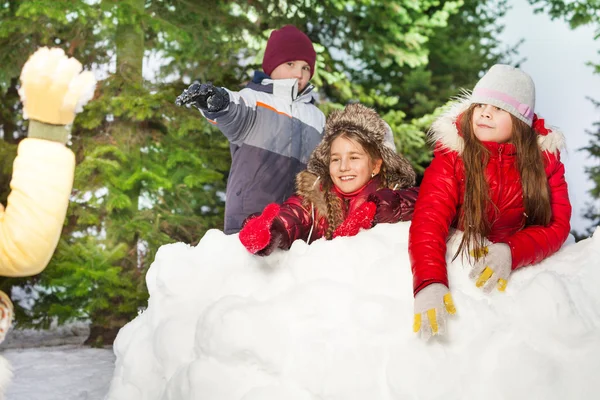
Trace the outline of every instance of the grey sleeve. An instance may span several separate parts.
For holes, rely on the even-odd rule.
[[[223,110],[213,113],[201,110],[201,112],[208,121],[216,126],[232,144],[241,144],[252,130],[256,122],[257,117],[256,106],[256,97],[248,90],[243,90],[239,92],[234,92],[227,89],[230,97],[230,104]]]

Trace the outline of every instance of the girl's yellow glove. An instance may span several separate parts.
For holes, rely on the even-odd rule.
[[[440,335],[446,334],[446,320],[448,315],[454,315],[456,311],[449,289],[444,285],[440,283],[434,283],[427,286],[417,293],[414,300],[414,316],[413,331],[419,335],[421,339],[428,340],[431,336]]]
[[[512,271],[512,260],[511,249],[507,244],[501,243],[494,243],[479,250],[480,255],[479,260],[474,263],[470,272],[469,277],[474,280],[477,287],[482,287],[485,293],[489,293],[495,288],[502,292],[506,289],[508,278]]]
[[[74,58],[67,57],[62,49],[42,47],[32,54],[24,66],[20,74],[21,85],[19,92],[23,106],[25,119],[29,118],[43,123],[55,125],[68,125],[73,123],[76,113],[82,111],[83,107],[93,96],[95,88],[96,80],[91,70],[82,72],[82,64]]]

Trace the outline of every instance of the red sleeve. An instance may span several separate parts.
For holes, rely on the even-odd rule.
[[[420,189],[409,233],[409,243],[408,248],[413,276],[413,284],[414,294],[418,293],[421,289],[433,283],[441,283],[448,286],[446,263],[446,242],[450,226],[455,217],[459,201],[459,187],[455,169],[458,156],[456,152],[438,150],[434,151],[434,159],[426,170]]]
[[[564,166],[560,160],[560,154],[554,154],[544,153],[547,161],[546,172],[550,194],[550,200],[552,216],[549,226],[529,226],[512,235],[506,242],[510,247],[512,255],[512,270],[537,263],[559,250],[562,245],[566,240],[570,231],[570,220],[572,209],[569,199],[567,184],[564,176],[565,172]]]
[[[312,210],[304,207],[302,198],[297,195],[293,195],[281,205],[281,209],[277,218],[280,221],[285,232],[284,239],[279,247],[283,249],[289,249],[295,240],[300,239],[307,241],[313,222]],[[311,241],[320,238],[321,230],[314,228],[311,237]],[[316,210],[314,210],[315,215],[316,217]]]

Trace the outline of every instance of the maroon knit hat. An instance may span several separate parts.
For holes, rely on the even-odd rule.
[[[284,63],[289,61],[300,60],[306,61],[309,65],[311,70],[311,79],[313,75],[316,57],[316,53],[312,43],[308,36],[293,25],[286,25],[280,29],[272,31],[267,44],[262,64],[263,69],[266,74],[270,75],[275,68]]]

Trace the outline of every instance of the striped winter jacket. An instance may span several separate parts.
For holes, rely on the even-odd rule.
[[[268,203],[282,203],[295,192],[295,176],[305,168],[310,155],[321,139],[325,122],[325,116],[315,105],[311,92],[313,88],[310,84],[301,94],[297,93],[296,79],[273,80],[261,72],[256,72],[252,81],[247,87],[238,92],[228,90],[231,104],[225,109],[216,113],[203,112],[204,116],[212,123],[217,126],[230,142],[232,164],[227,183],[224,230],[227,235],[240,231],[243,222],[248,215],[262,211]]]

